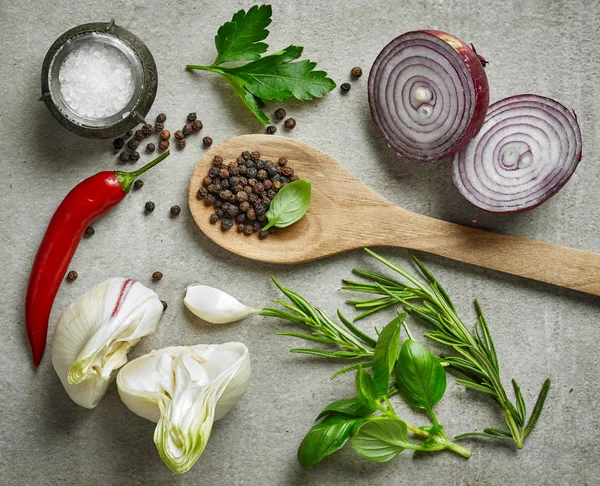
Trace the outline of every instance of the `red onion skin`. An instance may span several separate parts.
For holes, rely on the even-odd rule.
[[[482,127],[487,111],[489,104],[489,87],[487,77],[483,65],[488,63],[469,46],[461,40],[454,36],[443,31],[431,30],[419,30],[405,33],[400,36],[418,33],[425,33],[436,37],[443,41],[453,48],[465,64],[474,84],[476,99],[472,118],[470,122],[467,126],[463,135],[449,151],[430,161],[432,163],[442,159],[462,149],[472,140]],[[370,102],[369,105],[372,119],[376,121],[376,116],[374,112],[374,108]],[[422,161],[412,159],[403,154],[397,153],[397,155],[402,157],[409,161],[420,162]],[[369,75],[369,83],[372,84],[371,77],[373,74],[373,69]],[[393,39],[388,45],[397,40]],[[376,127],[381,131],[376,122]]]

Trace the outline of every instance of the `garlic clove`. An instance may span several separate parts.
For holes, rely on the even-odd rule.
[[[117,369],[127,362],[127,353],[142,337],[154,332],[163,311],[163,306],[155,293],[141,284],[130,279],[114,278],[105,281],[85,293],[63,311],[57,323],[52,345],[52,363],[65,389],[73,401],[79,405],[88,408],[94,408],[105,393]]]
[[[196,284],[188,286],[184,300],[184,303],[189,310],[197,316],[210,323],[218,324],[234,322],[242,319],[252,314],[256,314],[260,311],[245,305],[240,302],[232,296],[221,290],[205,285]]]
[[[183,473],[190,469],[202,453],[211,433],[213,422],[223,417],[241,398],[247,389],[250,377],[250,361],[247,347],[241,343],[227,343],[219,345],[205,345],[170,347],[155,351],[130,362],[121,369],[116,377],[119,394],[127,407],[135,413],[156,423],[154,438],[160,456],[170,469],[177,473]]]

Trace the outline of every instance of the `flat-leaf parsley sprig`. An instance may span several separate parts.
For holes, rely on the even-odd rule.
[[[316,63],[306,60],[291,62],[301,57],[303,47],[291,45],[278,52],[261,57],[269,47],[264,41],[270,32],[265,28],[271,23],[272,10],[270,5],[255,5],[246,12],[240,9],[231,20],[220,27],[215,38],[217,57],[210,66],[187,64],[186,69],[202,70],[217,73],[223,76],[243,102],[263,124],[270,124],[269,119],[261,109],[261,100],[283,100],[292,96],[300,100],[308,100],[322,97],[336,87],[335,81],[327,77],[327,72],[315,70]],[[245,64],[234,66],[223,66],[227,63],[249,61]]]

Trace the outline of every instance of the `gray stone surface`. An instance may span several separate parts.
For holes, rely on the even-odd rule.
[[[131,358],[162,346],[240,340],[251,349],[253,374],[249,392],[238,406],[215,427],[206,451],[193,469],[182,477],[173,476],[160,460],[152,440],[154,425],[126,410],[113,385],[95,411],[82,409],[69,400],[52,368],[48,350],[38,371],[32,368],[24,327],[23,304],[30,266],[47,223],[60,200],[80,180],[100,170],[120,168],[110,151],[110,141],[84,141],[61,128],[38,99],[39,73],[45,52],[59,34],[78,24],[112,18],[141,37],[153,52],[160,72],[159,91],[151,115],[164,110],[169,116],[168,127],[179,128],[188,111],[197,111],[205,126],[203,133],[218,142],[234,135],[263,132],[264,128],[243,108],[223,80],[214,75],[185,72],[186,62],[208,63],[214,58],[213,38],[218,26],[249,1],[106,1],[98,2],[7,0],[0,3],[0,204],[0,259],[2,266],[0,321],[0,484],[126,484],[279,485],[324,484],[590,485],[599,483],[597,398],[599,365],[595,333],[600,302],[596,298],[425,255],[424,260],[448,288],[462,314],[472,321],[471,298],[479,297],[495,335],[505,383],[517,376],[530,407],[545,377],[553,380],[546,411],[521,452],[503,443],[468,441],[474,455],[468,462],[447,453],[415,458],[406,453],[384,466],[365,462],[348,449],[307,472],[300,471],[295,455],[298,444],[325,403],[352,394],[352,377],[328,380],[336,365],[287,353],[295,340],[274,335],[285,324],[256,317],[234,325],[208,326],[185,310],[181,300],[186,284],[201,282],[219,287],[258,307],[277,295],[268,277],[271,273],[331,313],[344,306],[339,284],[353,266],[377,267],[360,251],[301,266],[275,266],[243,260],[218,248],[198,231],[186,207],[187,184],[193,167],[203,151],[199,138],[143,178],[146,185],[95,225],[97,235],[82,242],[71,265],[80,279],[62,285],[52,312],[50,335],[62,308],[86,290],[110,276],[130,276],[153,288],[170,304],[155,335],[146,338],[131,352]],[[385,146],[372,125],[367,106],[366,85],[368,69],[379,50],[396,35],[417,28],[439,28],[474,43],[487,59],[492,101],[514,94],[532,92],[558,99],[578,112],[583,134],[584,158],[574,177],[556,197],[534,211],[514,216],[483,216],[479,226],[598,252],[600,105],[598,98],[600,2],[579,0],[495,1],[424,0],[408,2],[347,0],[343,2],[275,1],[269,44],[278,49],[293,43],[305,46],[305,53],[340,83],[348,80],[350,67],[360,64],[366,73],[345,97],[336,90],[320,102],[284,103],[299,125],[290,135],[315,146],[336,158],[365,182],[406,209],[456,222],[468,223],[477,211],[459,196],[452,183],[448,161],[426,166],[399,161]],[[437,409],[450,434],[502,424],[496,405],[457,386],[451,380],[446,397]],[[384,255],[406,264],[404,250],[382,249]],[[143,204],[150,199],[157,204],[154,214],[143,215]],[[176,220],[167,215],[172,203],[185,209]],[[150,282],[155,269],[165,273],[161,283]],[[418,421],[420,416],[399,405],[404,413]]]

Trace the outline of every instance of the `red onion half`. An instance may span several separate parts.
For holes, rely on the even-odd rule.
[[[381,51],[371,69],[368,85],[369,102],[372,118],[391,148],[404,158],[416,161],[433,162],[461,149],[473,138],[482,126],[489,103],[489,91],[487,79],[484,69],[485,60],[458,38],[440,31],[415,31],[406,33],[396,38]]]
[[[528,94],[506,98],[491,105],[482,129],[467,147],[455,155],[453,161],[453,179],[460,192],[472,203],[485,211],[497,213],[512,213],[530,209],[542,203],[555,194],[571,177],[581,159],[582,145],[580,129],[574,113],[559,103],[549,98]]]

